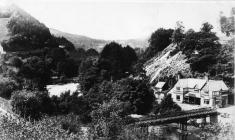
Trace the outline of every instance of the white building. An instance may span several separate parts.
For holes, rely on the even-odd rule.
[[[160,103],[161,101],[165,96],[163,92],[162,91],[164,90],[165,82],[159,82],[153,87],[151,88],[154,90],[154,94],[157,101]]]
[[[179,79],[175,86],[167,93],[172,95],[173,100],[176,102],[194,104],[210,107],[222,107],[227,105],[228,103],[228,90],[229,90],[225,83],[221,80],[213,80],[201,79],[191,78],[188,78],[184,79]]]

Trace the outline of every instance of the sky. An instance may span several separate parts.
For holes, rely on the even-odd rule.
[[[0,6],[12,4],[13,3],[32,15],[47,26],[65,32],[88,36],[93,38],[111,40],[125,39],[144,38],[148,37],[156,30],[161,27],[166,28],[175,28],[177,21],[182,21],[186,30],[190,28],[195,30],[199,30],[203,22],[210,22],[214,27],[214,31],[219,31],[219,19],[220,11],[223,11],[225,15],[229,15],[231,8],[235,6],[235,1],[215,1],[209,0],[205,1],[188,1],[184,0],[178,1],[164,0],[166,1],[154,0],[82,0],[0,0]]]

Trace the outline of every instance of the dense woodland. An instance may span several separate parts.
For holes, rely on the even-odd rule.
[[[162,51],[173,42],[178,46],[171,55],[180,51],[187,56],[192,72],[188,75],[195,76],[202,75],[208,73],[211,77],[223,79],[232,87],[234,78],[234,62],[233,58],[234,44],[234,40],[229,41],[225,44],[220,43],[216,33],[212,32],[213,26],[208,23],[204,23],[199,31],[190,30],[185,31],[182,23],[178,22],[176,29],[168,29],[160,28],[153,32],[149,40],[149,47],[143,52],[137,52],[130,46],[123,46],[115,42],[112,42],[105,45],[100,53],[93,49],[75,49],[74,45],[64,37],[54,37],[46,26],[30,16],[18,13],[18,15],[12,16],[7,26],[11,37],[0,44],[7,53],[1,56],[0,76],[0,96],[11,101],[12,111],[20,116],[23,121],[19,123],[12,122],[3,117],[9,123],[16,127],[25,127],[23,122],[30,121],[24,129],[24,135],[20,135],[23,130],[11,132],[7,129],[10,125],[1,126],[0,129],[7,133],[23,138],[51,138],[56,135],[59,138],[75,138],[81,133],[80,126],[89,126],[93,138],[118,139],[124,139],[127,137],[124,131],[126,125],[134,121],[127,115],[134,114],[139,114],[143,115],[152,114],[167,114],[181,110],[180,106],[173,102],[170,96],[166,96],[160,104],[155,102],[155,97],[148,78],[143,69],[143,64]],[[78,77],[83,96],[78,96],[78,93],[73,93],[71,96],[69,92],[64,93],[59,97],[55,96],[49,97],[48,93],[45,88],[45,86],[54,82],[52,77],[58,77],[62,83],[64,79]],[[222,31],[229,35],[234,34],[234,29],[229,30],[230,26],[225,27],[223,18]],[[39,136],[49,130],[51,134]],[[36,129],[35,133],[31,134],[29,129]],[[135,140],[137,134],[128,137]],[[45,124],[56,125],[52,127],[43,125]],[[167,77],[174,80],[177,77]],[[33,124],[38,124],[36,128]],[[197,55],[191,55],[197,52]]]

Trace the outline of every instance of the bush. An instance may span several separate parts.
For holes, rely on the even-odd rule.
[[[154,101],[155,101],[155,97],[152,90],[151,89],[147,79],[137,79],[127,78],[125,79],[124,79],[117,81],[117,87],[115,87],[114,93],[118,98],[120,100],[125,103],[125,112],[137,114],[145,114],[149,113],[152,109]]]
[[[5,77],[1,76],[0,77],[0,97],[2,97],[6,99],[10,99],[13,91],[19,88],[19,87],[18,83],[14,80],[13,80],[10,78]]]
[[[123,125],[123,120],[120,116],[120,114],[122,111],[122,109],[120,107],[120,102],[114,99],[107,103],[102,103],[104,104],[100,105],[98,109],[91,112],[93,113],[91,113],[93,124],[93,130],[96,138],[104,138],[108,140],[117,139],[118,137],[121,133],[123,129],[124,123]]]
[[[19,68],[21,67],[23,63],[22,60],[18,57],[15,56],[9,59],[9,63],[13,66]]]
[[[178,112],[182,110],[180,106],[176,103],[175,103],[171,97],[171,96],[169,93],[167,96],[163,98],[163,99],[159,105],[157,104],[155,104],[154,111],[155,114],[168,114]]]
[[[36,120],[40,119],[43,114],[51,114],[53,110],[53,107],[51,102],[47,93],[45,93],[37,91],[33,91],[21,90],[23,91],[18,91],[14,92],[14,94],[11,98],[12,111],[24,118],[29,119]]]
[[[73,116],[64,116],[50,117],[46,117],[42,118],[42,120],[34,122],[29,122],[23,119],[9,119],[9,117],[3,116],[1,114],[0,119],[0,138],[5,140],[12,139],[46,139],[44,140],[53,139],[62,139],[77,140],[81,140],[79,139],[86,140],[90,136],[86,136],[81,132],[79,123],[77,123],[76,119],[73,118]],[[65,122],[73,122],[74,125],[72,125],[75,131],[71,131],[67,129],[63,129],[63,124],[67,123]],[[68,128],[71,128],[70,124],[73,124],[71,123],[68,124]]]

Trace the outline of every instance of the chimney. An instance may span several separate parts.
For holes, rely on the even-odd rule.
[[[209,74],[207,73],[206,72],[204,78],[207,82],[209,79]]]
[[[181,77],[179,73],[177,75],[177,80],[178,82]]]

